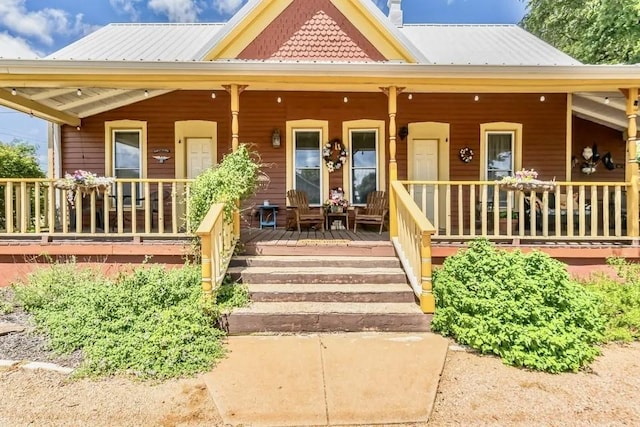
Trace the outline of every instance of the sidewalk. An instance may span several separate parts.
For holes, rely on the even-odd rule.
[[[449,341],[437,335],[426,333],[350,333],[346,334],[280,336],[249,336],[229,338],[229,355],[210,373],[205,376],[205,381],[225,424],[252,426],[293,426],[378,424],[426,422],[431,412]]]

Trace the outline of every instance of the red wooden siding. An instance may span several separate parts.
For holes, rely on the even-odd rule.
[[[626,152],[626,140],[623,139],[623,132],[586,120],[577,117],[573,117],[573,128],[572,155],[577,157],[578,165],[572,169],[572,181],[596,182],[605,182],[609,181],[624,182],[625,178],[625,171],[624,167]],[[600,157],[610,151],[614,163],[620,166],[613,170],[608,170],[601,162],[597,164],[595,173],[588,175],[581,172],[581,165],[584,161],[582,153],[584,147],[592,147],[596,143]]]

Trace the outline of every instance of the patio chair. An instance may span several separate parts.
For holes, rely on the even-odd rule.
[[[292,208],[298,232],[301,232],[301,224],[306,224],[317,227],[319,226],[321,231],[324,231],[324,226],[325,216],[322,208],[314,209],[315,208],[310,208],[307,195],[304,191],[294,190],[289,190],[287,193],[287,198],[289,202],[290,208]]]
[[[381,234],[385,222],[385,218],[388,212],[388,200],[385,191],[371,191],[367,197],[367,202],[365,207],[356,207],[354,221],[354,233],[356,232],[358,223],[363,224],[369,224],[380,225],[379,234]]]

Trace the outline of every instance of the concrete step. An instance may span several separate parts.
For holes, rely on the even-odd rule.
[[[286,283],[288,284],[247,284],[253,302],[322,302],[399,303],[403,302],[410,303],[415,303],[415,298],[411,288],[407,283],[385,284],[325,284],[321,285],[305,283],[299,284]]]
[[[244,253],[248,255],[273,256],[336,256],[349,257],[353,256],[396,257],[394,246],[388,241],[352,241],[342,244],[330,242],[332,241],[313,243],[315,242],[292,241],[292,245],[280,245],[269,242],[251,243],[247,243],[244,248]]]
[[[305,302],[254,302],[250,306],[236,310],[222,319],[223,327],[231,334],[264,333],[335,332],[377,331],[386,332],[430,332],[431,315],[424,315],[415,303],[349,303]]]
[[[386,268],[370,267],[366,268],[344,267],[271,267],[230,267],[227,272],[235,280],[239,280],[246,284],[251,283],[312,283],[321,284],[390,283],[406,283],[406,276],[402,268]]]
[[[355,257],[333,256],[235,256],[231,261],[230,267],[242,266],[249,267],[323,267],[327,268],[340,267],[361,267],[368,268],[372,266],[378,267],[391,268],[401,267],[399,260],[395,257],[379,257],[361,256]]]

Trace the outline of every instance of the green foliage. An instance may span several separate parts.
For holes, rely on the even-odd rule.
[[[24,143],[6,144],[0,141],[0,178],[43,178],[44,174],[39,165],[36,156],[36,150],[34,146]]]
[[[493,353],[500,356],[505,363],[549,372],[576,371],[599,355],[599,349],[594,345],[602,339],[604,320],[599,312],[596,298],[583,287],[571,280],[563,264],[538,251],[527,254],[498,250],[486,240],[471,241],[468,249],[446,259],[442,268],[434,273],[434,291],[437,307],[432,324],[433,329],[447,335],[453,336],[458,341],[484,353]]]
[[[618,277],[614,278],[604,274],[594,275],[585,283],[586,287],[598,295],[601,302],[601,310],[607,318],[605,341],[623,341],[627,342],[640,339],[640,264],[630,263],[620,258],[608,259],[608,263],[616,268]]]
[[[200,268],[192,265],[166,270],[160,266],[149,266],[137,269],[134,273],[121,275],[115,280],[108,279],[98,272],[90,269],[79,269],[74,263],[54,265],[50,268],[39,270],[29,277],[29,285],[15,285],[16,299],[34,315],[37,325],[49,335],[53,349],[63,353],[82,349],[85,359],[79,373],[83,375],[109,375],[123,372],[142,378],[166,378],[196,373],[210,368],[213,362],[224,354],[220,338],[224,334],[213,326],[216,320],[213,316],[221,310],[211,303],[203,302],[200,284]],[[224,289],[221,293],[228,293],[237,300],[232,291]]]
[[[192,231],[196,230],[213,203],[224,203],[225,218],[228,222],[232,221],[233,212],[238,209],[236,202],[247,198],[255,193],[257,174],[261,165],[256,159],[256,154],[249,151],[246,145],[240,145],[237,151],[226,155],[223,160],[218,166],[205,171],[197,177],[191,187],[190,208],[190,220]]]
[[[632,64],[640,62],[640,0],[523,0],[528,2],[528,12],[521,23],[524,28],[561,50],[583,62],[592,64],[611,63],[627,63]]]
[[[14,305],[5,297],[4,293],[0,291],[0,315],[3,315],[11,313],[14,311]]]

